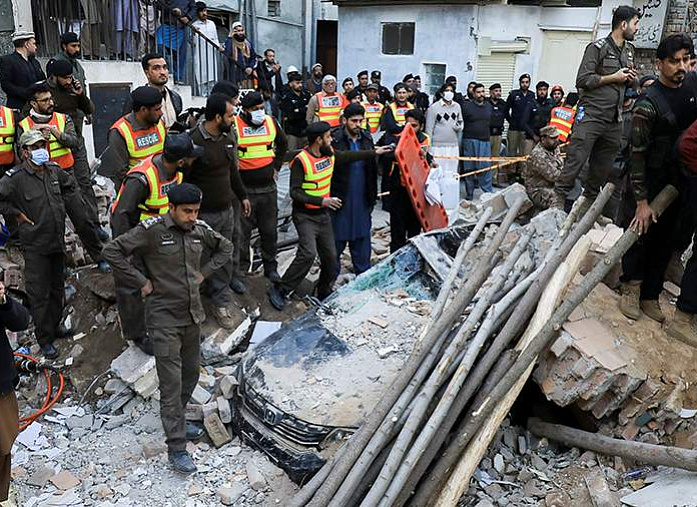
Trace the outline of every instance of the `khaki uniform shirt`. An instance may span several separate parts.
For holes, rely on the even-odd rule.
[[[197,272],[207,277],[230,260],[233,250],[232,243],[213,230],[205,222],[198,220],[191,231],[184,231],[175,224],[168,214],[146,220],[108,244],[104,249],[104,256],[118,275],[122,276],[132,287],[143,287],[149,279],[155,290],[145,298],[147,328],[186,326],[192,324],[199,324],[206,319],[196,278]],[[145,272],[138,271],[126,258],[134,254],[140,258],[145,266]],[[211,252],[210,261],[203,266],[199,265],[204,247]]]

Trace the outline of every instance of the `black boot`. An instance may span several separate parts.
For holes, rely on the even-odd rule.
[[[188,452],[185,450],[181,451],[169,451],[169,460],[175,470],[181,473],[189,474],[197,471],[197,468]]]
[[[280,311],[284,310],[286,294],[285,290],[276,284],[272,284],[268,291],[269,300],[274,307],[275,308]]]
[[[142,351],[148,355],[153,356],[154,354],[152,339],[147,335],[141,338],[133,340],[134,344]]]
[[[186,440],[198,440],[203,436],[204,432],[203,428],[193,422],[187,421],[186,424]]]

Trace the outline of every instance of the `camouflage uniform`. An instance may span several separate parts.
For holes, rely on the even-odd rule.
[[[538,144],[532,151],[523,172],[526,191],[537,209],[546,209],[554,205],[556,194],[554,190],[555,182],[562,169],[564,164],[558,147],[551,151]]]

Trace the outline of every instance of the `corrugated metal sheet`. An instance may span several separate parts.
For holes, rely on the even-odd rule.
[[[501,84],[502,88],[502,97],[505,99],[512,88],[514,80],[515,66],[515,53],[503,52],[496,52],[488,56],[478,56],[476,75],[476,81],[483,83],[488,91],[489,86],[497,82]]]

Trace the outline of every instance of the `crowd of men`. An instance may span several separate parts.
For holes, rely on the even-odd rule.
[[[60,356],[54,342],[72,332],[61,325],[65,274],[65,222],[69,218],[98,270],[113,274],[122,335],[155,358],[161,386],[161,413],[172,465],[181,472],[196,470],[185,443],[203,430],[185,422],[184,408],[199,377],[200,325],[205,318],[201,292],[211,300],[214,316],[224,329],[236,325],[230,311],[234,296],[249,291],[252,232],[258,230],[262,266],[271,304],[280,311],[319,258],[321,272],[314,293],[321,300],[329,296],[340,270],[340,257],[348,246],[356,275],[371,268],[371,216],[381,190],[383,208],[390,212],[391,251],[396,251],[422,229],[393,151],[408,124],[414,133],[428,165],[442,169],[443,202],[453,183],[459,200],[459,176],[492,164],[487,160],[457,162],[458,155],[483,159],[505,155],[517,157],[504,171],[509,181],[522,180],[536,209],[570,207],[575,186],[582,188],[588,205],[609,180],[617,189],[604,214],[624,227],[635,227],[643,236],[623,259],[621,311],[630,318],[666,319],[657,301],[669,261],[687,249],[695,230],[693,183],[697,169],[697,80],[693,42],[685,35],[666,36],[657,49],[657,75],[638,79],[631,42],[639,24],[639,11],[624,5],[614,11],[611,34],[587,46],[577,77],[578,94],[538,80],[533,94],[530,74],[520,75],[518,87],[503,100],[501,84],[472,83],[460,94],[455,77],[448,77],[433,98],[421,90],[421,77],[408,74],[390,90],[382,84],[380,70],[362,71],[341,83],[316,63],[307,80],[293,67],[282,76],[271,49],[265,59],[266,84],[240,92],[241,81],[215,80],[203,111],[189,109],[169,86],[168,60],[160,53],[147,53],[140,62],[149,84],[133,89],[123,115],[111,127],[99,172],[112,180],[116,192],[110,209],[111,235],[100,226],[82,131],[86,118],[94,112],[79,59],[81,41],[71,32],[62,34],[62,51],[42,69],[35,57],[36,45],[33,32],[14,33],[15,52],[0,59],[0,70],[7,103],[0,107],[0,210],[11,239],[18,238],[25,260],[25,281],[37,342],[47,360]],[[299,237],[296,255],[284,274],[278,272],[278,174],[289,163],[292,218]],[[697,261],[688,261],[675,316],[667,329],[668,335],[697,347],[694,315],[697,311]],[[648,205],[667,183],[681,190],[681,198],[658,218]],[[465,177],[465,197],[473,199],[477,185],[485,192],[493,190],[491,171]],[[6,393],[14,372],[2,369],[0,393]],[[0,318],[8,305],[0,288]],[[559,143],[566,143],[565,161]]]

